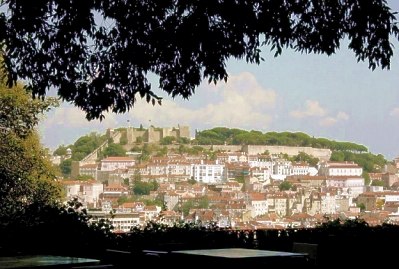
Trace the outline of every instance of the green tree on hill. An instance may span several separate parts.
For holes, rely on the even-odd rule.
[[[134,183],[133,190],[134,194],[137,195],[146,195],[150,194],[151,191],[154,191],[158,189],[159,185],[156,181],[148,182],[144,182],[140,180],[136,180]]]
[[[72,165],[72,159],[68,159],[61,161],[60,165],[59,165],[61,172],[62,173],[64,177],[69,177],[70,173],[71,175]]]
[[[66,146],[64,145],[59,146],[54,152],[54,154],[59,155],[63,155],[66,153],[66,149],[69,148],[72,150],[72,160],[79,161],[91,153],[96,149],[103,143],[107,140],[106,135],[102,135],[94,132],[87,135],[81,137],[76,140],[74,144]]]
[[[384,188],[385,184],[384,181],[378,180],[374,180],[371,182],[371,186],[383,186]]]
[[[293,188],[293,186],[290,182],[286,181],[283,181],[283,182],[279,184],[279,190],[282,191],[287,191]]]
[[[53,153],[54,156],[63,156],[67,154],[67,151],[68,147],[64,145],[60,145]]]
[[[176,143],[176,138],[173,136],[167,136],[165,137],[160,140],[160,144],[163,145],[170,145],[174,143],[175,141]]]
[[[161,147],[158,149],[156,154],[154,155],[158,157],[163,157],[167,155],[168,153],[168,148],[166,146],[162,146],[164,147]]]
[[[370,185],[371,180],[368,172],[364,171],[363,170],[362,177],[363,177],[365,181],[365,185],[367,186]]]
[[[115,156],[123,157],[126,156],[126,151],[121,144],[112,143],[107,145],[109,146],[107,147],[101,152],[100,157],[101,158]]]
[[[78,175],[76,179],[80,181],[85,181],[94,180],[93,176],[87,175]]]
[[[221,145],[225,144],[232,145],[281,145],[288,146],[324,148],[333,150],[346,151],[354,153],[363,153],[369,151],[365,146],[347,142],[339,142],[323,138],[315,138],[301,132],[280,132],[282,133],[274,132],[270,132],[264,133],[254,130],[249,131],[243,130],[217,127],[212,129],[198,132],[195,139],[194,143],[205,145]]]
[[[306,152],[299,152],[299,154],[290,158],[288,158],[292,161],[297,162],[305,162],[309,164],[311,166],[316,167],[319,161],[319,159],[310,155],[305,153]]]
[[[381,169],[384,167],[387,162],[387,161],[382,154],[375,155],[371,153],[357,153],[346,151],[333,151],[331,156],[330,159],[332,161],[352,161],[356,163],[360,166],[363,167],[364,171],[369,173],[372,172],[381,172]]]

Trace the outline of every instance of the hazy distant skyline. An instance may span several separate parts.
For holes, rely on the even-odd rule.
[[[146,127],[150,125],[165,127],[181,125],[190,125],[193,137],[195,129],[203,130],[219,126],[266,132],[273,131],[301,131],[315,137],[323,137],[339,141],[349,141],[367,146],[372,153],[382,154],[389,160],[399,155],[399,58],[398,42],[394,42],[395,50],[390,70],[370,70],[367,63],[357,62],[353,53],[347,49],[347,44],[341,43],[341,50],[329,57],[325,55],[302,55],[286,49],[282,55],[276,58],[263,47],[263,61],[260,65],[248,64],[243,61],[230,60],[226,68],[230,75],[227,83],[221,82],[215,85],[204,82],[189,100],[178,98],[172,99],[162,92],[157,92],[164,98],[162,106],[147,104],[140,100],[130,112],[122,115],[108,114],[103,122],[96,121],[88,122],[85,118],[84,113],[69,104],[64,104],[59,108],[52,110],[41,123],[39,127],[43,144],[53,149],[62,144],[66,145],[74,143],[79,137],[94,131],[103,132],[108,128],[126,127],[128,125],[137,127],[141,124]],[[388,1],[393,10],[399,10],[399,1]],[[155,88],[159,85],[154,78],[151,85]]]

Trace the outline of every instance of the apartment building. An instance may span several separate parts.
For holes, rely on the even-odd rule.
[[[327,161],[329,162],[324,162],[320,164],[319,171],[318,175],[325,176],[361,176],[363,172],[363,168],[353,162],[333,162]]]
[[[221,182],[223,178],[223,173],[225,166],[226,165],[220,164],[216,161],[207,161],[201,160],[201,164],[192,164],[191,167],[191,175],[190,173],[191,178],[192,178],[198,182],[208,184],[213,184]]]
[[[130,157],[109,157],[102,160],[101,159],[100,166],[100,170],[103,171],[113,171],[117,169],[126,169],[130,167],[135,165],[135,159],[134,159]]]

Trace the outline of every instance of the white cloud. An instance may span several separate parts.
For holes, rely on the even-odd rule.
[[[338,111],[337,117],[336,115],[337,120],[345,120],[345,121],[349,119],[349,115],[347,113],[340,111],[339,113]]]
[[[66,145],[73,143],[78,138],[91,132],[98,132],[103,133],[106,128],[111,128],[118,127],[119,123],[116,116],[114,114],[106,113],[105,119],[101,121],[97,120],[88,121],[85,117],[85,113],[81,110],[64,102],[60,107],[55,108],[44,116],[38,126],[38,128],[42,141],[46,147],[49,147],[53,149],[62,144]]]
[[[326,114],[326,110],[322,107],[320,105],[318,101],[312,100],[307,100],[305,104],[305,108],[301,110],[295,110],[290,112],[290,115],[295,118],[315,117],[322,117]]]
[[[397,108],[392,109],[390,113],[390,115],[395,117],[399,117],[399,107],[395,107]]]
[[[324,118],[319,121],[319,125],[321,126],[328,127],[336,124],[337,123],[337,119],[333,117],[326,117]]]
[[[206,103],[202,106],[195,108],[187,108],[171,100],[163,100],[162,106],[157,105],[152,106],[143,101],[139,100],[135,107],[131,110],[130,115],[137,121],[148,124],[151,119],[151,124],[158,126],[175,126],[179,123],[194,126],[202,126],[206,127],[225,126],[241,128],[257,128],[264,129],[270,124],[271,120],[270,111],[275,107],[276,99],[276,95],[275,91],[265,89],[259,84],[251,73],[244,72],[234,76],[230,76],[227,83],[220,83],[216,85],[206,85],[199,88],[196,94],[206,95]],[[188,102],[195,102],[196,96],[194,95]]]
[[[349,115],[347,113],[340,111],[340,113],[339,111],[335,117],[330,116],[323,118],[319,121],[319,125],[321,126],[328,127],[332,126],[338,123],[339,122],[346,121],[349,119]]]
[[[118,123],[114,114],[108,113],[105,114],[105,119],[101,120],[95,120],[89,121],[85,118],[86,114],[83,111],[76,107],[64,104],[60,107],[56,108],[46,116],[45,120],[45,124],[47,128],[52,127],[56,128],[60,126],[67,126],[71,128],[93,127],[100,126],[103,128],[108,128],[115,127]]]
[[[320,118],[318,122],[320,126],[327,127],[333,126],[339,122],[346,121],[349,119],[349,115],[343,111],[339,111],[335,116],[328,115],[327,109],[323,108],[319,103],[318,101],[314,100],[307,100],[305,103],[305,107],[301,110],[295,110],[290,112],[290,116],[294,118],[301,119],[309,117],[315,117]]]

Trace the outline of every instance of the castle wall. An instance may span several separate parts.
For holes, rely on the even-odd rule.
[[[189,126],[180,126],[179,124],[178,128],[179,126],[178,133],[178,137],[182,137],[190,139],[191,138],[190,134],[190,130]]]
[[[126,134],[127,142],[128,145],[133,143],[133,133],[134,129],[132,127],[128,127],[126,130]]]
[[[261,154],[268,150],[270,154],[278,154],[282,153],[291,156],[297,155],[301,152],[311,155],[318,158],[322,160],[329,160],[332,153],[330,149],[323,149],[308,147],[299,147],[279,146],[257,145],[244,145],[243,147],[243,151],[250,155],[252,155]]]
[[[168,127],[170,128],[162,128],[162,133],[161,138],[164,138],[168,136],[176,137],[177,139],[178,135],[178,131],[177,129],[173,127],[172,128]]]
[[[202,145],[200,146],[208,149],[212,149],[211,148],[215,151],[221,150],[219,151],[235,152],[242,151],[242,146],[240,145],[211,145],[213,146],[207,145]]]
[[[278,154],[282,153],[291,156],[297,155],[301,152],[305,152],[305,153],[313,156],[318,158],[322,160],[329,160],[332,153],[330,149],[323,149],[308,147],[297,147],[281,146],[259,145],[243,145],[245,146],[237,145],[198,145],[207,149],[213,149],[214,151],[221,150],[219,151],[236,152],[241,151],[245,152],[249,155],[253,155],[262,154],[266,151],[269,151],[270,154]]]
[[[120,132],[115,132],[113,136],[112,137],[114,143],[119,144],[120,142],[121,136],[122,138],[122,133]]]
[[[149,127],[148,130],[148,136],[147,140],[145,140],[146,142],[151,143],[159,142],[161,138],[161,131],[157,130],[153,127]]]
[[[131,127],[127,128],[127,139],[129,145],[136,143],[138,137],[143,137],[143,142],[154,143],[159,142],[163,138],[168,136],[177,137],[175,138],[184,137],[190,139],[190,131],[189,126],[180,126],[180,124],[178,128],[174,127],[156,128],[150,127],[146,130],[141,130],[135,129]]]
[[[127,129],[127,136],[128,144],[130,145],[136,143],[138,137],[143,137],[143,139],[144,139],[146,132],[146,130],[143,130],[135,129],[131,127],[130,127],[128,128]]]

